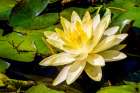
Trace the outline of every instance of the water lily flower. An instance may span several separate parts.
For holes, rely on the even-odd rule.
[[[66,80],[66,82],[68,85],[73,83],[81,74],[84,70],[90,78],[96,81],[100,81],[102,77],[102,71],[100,67],[105,66],[105,62],[109,62],[121,60],[127,57],[126,56],[126,55],[119,51],[126,45],[122,44],[119,44],[127,37],[127,33],[121,34],[117,34],[118,30],[119,30],[119,26],[116,26],[108,28],[109,24],[111,20],[111,13],[109,9],[107,9],[103,17],[101,19],[99,14],[96,14],[93,19],[91,17],[89,12],[87,11],[84,16],[82,20],[76,12],[72,12],[71,21],[69,21],[66,19],[62,17],[60,19],[63,29],[56,28],[54,32],[50,32],[48,31],[44,33],[46,37],[47,42],[57,48],[61,50],[62,50],[62,52],[57,54],[52,55],[42,60],[39,64],[43,66],[58,66],[65,65],[54,81],[52,85],[57,85]]]

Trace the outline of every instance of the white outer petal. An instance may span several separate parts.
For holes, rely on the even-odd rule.
[[[93,35],[94,39],[93,37],[94,43],[94,47],[97,45],[102,37],[105,30],[108,26],[110,22],[111,16],[109,13],[108,15],[104,16],[96,28],[94,32],[93,30]]]
[[[102,55],[104,58],[106,62],[117,61],[124,59],[127,57],[125,54],[119,51],[115,50],[110,50],[102,52],[99,54]]]
[[[118,45],[117,45],[111,48],[110,50],[118,50],[119,51],[123,49],[128,45],[124,44],[120,44]]]
[[[105,36],[109,36],[113,35],[117,33],[119,29],[119,26],[116,26],[112,27],[106,30],[104,33]]]
[[[68,75],[66,81],[69,86],[71,83],[72,83],[80,76],[84,69],[86,64],[86,61],[84,60],[82,61],[77,61],[72,64],[70,69],[68,73]]]
[[[69,68],[70,70],[70,65],[68,65],[64,67],[55,79],[53,83],[53,86],[55,86],[61,83],[66,80],[68,74]]]
[[[74,60],[75,62],[75,60],[74,56],[68,53],[62,52],[63,53],[55,54],[46,58],[42,60],[39,64],[43,66],[56,66],[68,64],[72,63]]]
[[[92,22],[93,27],[93,31],[96,30],[97,25],[100,23],[100,15],[98,13],[93,19],[93,24]]]
[[[93,66],[89,64],[87,64],[85,68],[85,71],[90,78],[96,81],[100,81],[102,77],[102,70],[100,66]]]
[[[126,34],[121,34],[117,35],[114,35],[107,37],[100,42],[95,48],[94,50],[93,48],[93,53],[97,53],[108,49],[113,47],[121,43],[128,35]]]
[[[47,39],[46,38],[47,42],[57,48],[62,49],[63,45],[64,45],[64,41],[58,36],[56,32],[52,32],[46,31],[45,33],[44,31],[44,35],[48,38]]]
[[[71,24],[68,20],[62,17],[60,17],[60,21],[63,28],[65,32],[70,30]]]
[[[92,54],[87,57],[87,62],[92,65],[95,66],[104,66],[105,64],[104,58],[100,55],[96,54]]]
[[[71,23],[73,24],[77,23],[75,22],[77,21],[81,22],[81,19],[77,13],[78,12],[73,11],[72,14],[71,19]]]

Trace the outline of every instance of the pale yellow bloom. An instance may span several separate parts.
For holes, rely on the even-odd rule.
[[[109,9],[107,9],[102,19],[101,19],[99,14],[97,14],[92,20],[89,12],[86,12],[82,20],[80,18],[78,14],[74,11],[72,14],[71,18],[71,22],[66,19],[62,17],[60,18],[61,22],[63,29],[64,30],[57,28],[54,30],[57,32],[48,32],[50,31],[45,32],[46,39],[48,43],[49,43],[57,48],[61,49],[63,52],[56,54],[46,58],[40,62],[40,65],[45,66],[56,66],[65,65],[65,66],[61,71],[56,78],[53,83],[53,85],[57,85],[66,80],[67,84],[71,84],[72,83],[80,76],[83,71],[85,71],[90,78],[96,81],[100,81],[102,76],[102,72],[101,67],[105,65],[105,62],[117,61],[126,58],[126,56],[124,53],[120,52],[120,48],[122,48],[126,45],[119,45],[127,36],[127,34],[116,34],[120,27],[116,26],[106,29],[109,25],[111,18],[111,13]]]

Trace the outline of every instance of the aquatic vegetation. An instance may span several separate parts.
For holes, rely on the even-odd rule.
[[[47,38],[46,41],[50,44],[59,49],[63,51],[62,52],[50,56],[44,59],[40,62],[40,65],[45,66],[58,66],[65,65],[54,81],[52,85],[57,85],[66,80],[67,84],[71,84],[80,76],[83,71],[85,71],[90,78],[96,81],[100,81],[102,77],[102,72],[101,67],[105,66],[105,62],[109,62],[121,60],[127,57],[124,53],[120,52],[120,49],[117,49],[118,46],[123,46],[119,44],[127,37],[127,33],[120,33],[118,32],[119,28],[119,26],[108,27],[111,21],[111,13],[109,9],[105,9],[107,10],[101,19],[100,14],[97,13],[92,19],[90,14],[88,11],[84,14],[82,21],[78,14],[74,11],[72,12],[71,21],[69,21],[66,19],[62,17],[60,19],[63,29],[56,28],[55,31],[57,32],[52,32],[48,31],[44,32],[45,37]]]

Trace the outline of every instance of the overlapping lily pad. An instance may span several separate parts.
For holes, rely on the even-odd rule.
[[[48,27],[56,23],[57,23],[57,22],[59,18],[58,13],[46,13],[42,15],[41,13],[44,11],[44,8],[45,10],[48,4],[49,0],[24,0],[18,4],[13,11],[10,18],[10,22],[11,26],[16,27],[22,27],[32,29],[38,29]]]
[[[11,59],[13,60],[25,62],[29,62],[33,61],[36,54],[39,55],[46,55],[50,53],[50,51],[48,47],[43,40],[44,36],[43,38],[43,31],[45,30],[32,30],[20,29],[16,29],[17,32],[13,32],[8,34],[4,36],[1,36],[0,43],[1,44],[0,49],[1,53],[0,51],[0,57],[5,58]]]
[[[140,27],[140,20],[139,22],[140,18],[139,15],[140,17],[140,12],[137,11],[140,11],[140,1],[138,0],[114,0],[110,2],[107,6],[108,8],[109,6],[111,10],[112,8],[113,16],[114,16],[113,19],[113,24],[120,24],[123,20],[128,19],[136,21],[134,23],[135,28],[136,27]]]
[[[8,19],[13,7],[15,6],[16,2],[16,0],[0,0],[0,5],[1,3],[0,8],[0,20],[7,20]]]

